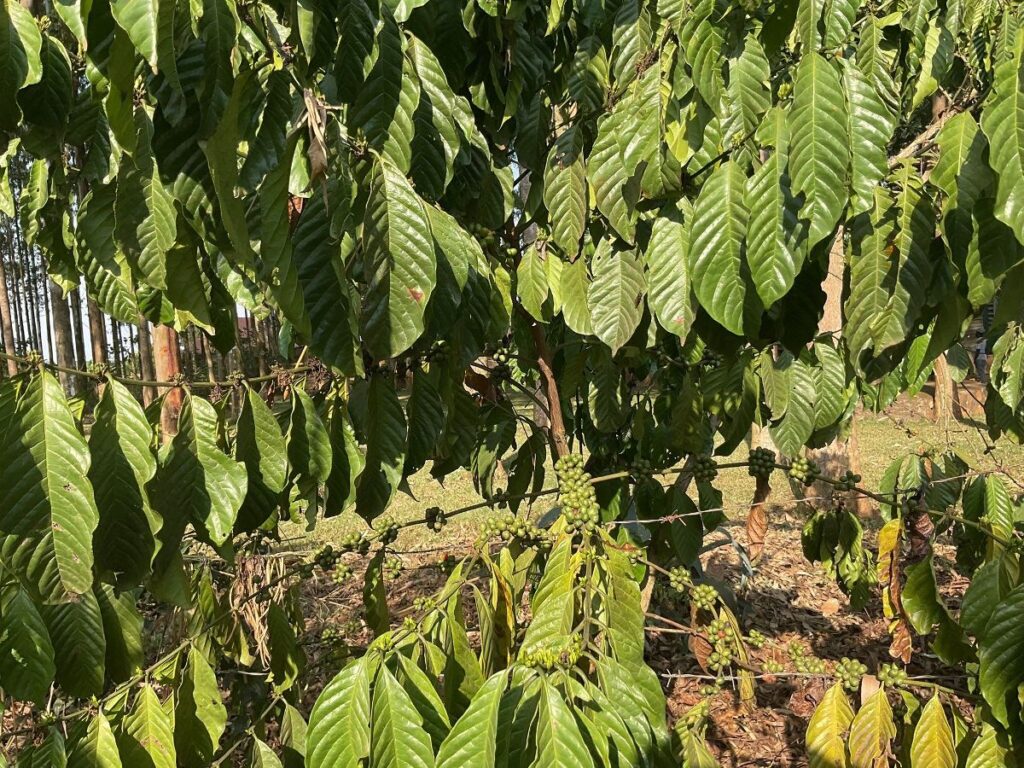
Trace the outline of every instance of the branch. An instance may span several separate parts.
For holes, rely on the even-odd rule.
[[[531,324],[531,332],[536,350],[538,367],[542,375],[549,412],[549,435],[556,457],[561,458],[569,453],[559,392],[552,366],[552,359],[550,350],[547,345],[543,330],[537,322]]]

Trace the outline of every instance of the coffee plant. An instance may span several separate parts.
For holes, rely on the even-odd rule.
[[[237,305],[281,318],[281,350],[304,349],[299,362],[258,380],[164,381],[164,398],[144,410],[127,381],[104,370],[87,372],[99,398],[70,398],[39,355],[14,355],[22,371],[0,383],[0,678],[5,710],[35,713],[7,756],[16,766],[186,766],[433,767],[713,766],[706,700],[669,724],[661,681],[644,656],[650,588],[689,610],[691,648],[717,690],[732,685],[740,708],[753,705],[761,678],[795,673],[832,680],[806,728],[809,765],[995,768],[1024,758],[1024,597],[1020,485],[1007,473],[973,470],[954,454],[911,455],[895,463],[877,490],[851,472],[834,477],[803,451],[845,440],[856,407],[881,409],[924,383],[937,363],[962,360],[965,327],[984,305],[995,304],[985,416],[991,439],[1024,440],[1024,7],[994,0],[325,0],[0,0],[0,213],[17,218],[52,279],[67,290],[80,286],[117,321],[199,329],[222,352],[234,347]],[[892,636],[889,662],[845,659],[834,667],[800,649],[761,668],[748,651],[766,641],[701,569],[702,539],[725,520],[719,478],[736,471],[817,491],[802,543],[858,606],[880,599]],[[445,560],[445,586],[393,617],[389,587],[404,565],[394,545],[402,527],[440,529],[469,508],[495,510],[467,556]],[[340,584],[363,572],[363,614],[372,642],[336,627],[312,670],[299,586],[325,574]],[[398,521],[388,511],[407,479],[427,466],[437,480],[468,471],[482,502],[465,509],[425,508],[422,520]],[[282,530],[353,510],[366,527],[313,557],[286,554]],[[933,655],[962,675],[970,712],[951,706],[950,689],[907,673],[913,654]],[[959,608],[945,602],[933,570],[940,544],[970,585]],[[866,494],[883,517],[875,549],[849,499]],[[754,428],[775,446],[729,459]],[[305,685],[326,666],[333,676],[310,708]],[[392,371],[399,360],[410,370],[410,395],[400,398]],[[30,169],[16,196],[4,173],[17,161]],[[174,400],[182,401],[174,430],[159,424]],[[841,330],[820,325],[828,308],[841,309]],[[771,525],[758,502],[752,531]]]

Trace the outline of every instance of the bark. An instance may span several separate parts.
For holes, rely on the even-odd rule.
[[[826,295],[824,310],[819,325],[819,334],[831,334],[837,339],[841,334],[843,325],[842,314],[842,300],[845,266],[845,259],[842,227],[840,227],[829,254],[828,272],[822,283],[822,288]],[[817,463],[823,474],[830,477],[838,477],[849,471],[860,475],[860,460],[857,430],[857,413],[851,418],[850,435],[844,440],[838,439],[819,449],[808,450],[808,456]],[[852,493],[845,496],[844,501],[854,507],[860,516],[867,517],[872,513],[869,499],[858,494]],[[832,486],[816,482],[812,495],[826,498],[832,491]]]
[[[0,256],[0,325],[2,325],[2,337],[5,350],[8,354],[17,354],[17,349],[12,319],[10,297],[8,291],[5,268],[2,256]],[[13,376],[17,373],[18,369],[17,363],[13,360],[7,359],[6,366],[8,373]]]
[[[75,351],[76,367],[84,370],[87,364],[84,335],[83,318],[81,307],[81,293],[79,288],[75,288],[71,293],[69,297],[72,324],[74,335],[74,345]]]
[[[157,380],[153,360],[152,342],[148,320],[140,314],[138,333],[138,346],[140,362],[140,377],[145,380]],[[156,390],[152,387],[142,387],[142,402],[148,406],[156,396]]]
[[[153,345],[156,379],[160,381],[170,381],[181,373],[181,360],[177,332],[169,326],[157,325],[153,331]],[[178,419],[183,399],[183,390],[179,387],[163,387],[165,394],[161,414],[161,429],[164,442],[169,442],[177,432]]]
[[[92,361],[95,366],[105,366],[107,362],[106,326],[102,312],[91,296],[87,301],[87,311],[89,323]]]
[[[48,285],[50,301],[53,332],[53,344],[57,364],[63,367],[70,368],[75,368],[74,343],[70,310],[61,288],[56,282],[50,280]],[[73,377],[67,373],[59,372],[59,378],[64,389],[69,392],[78,387],[77,383],[73,381]]]
[[[536,323],[531,327],[534,344],[536,349],[538,366],[540,370],[550,417],[549,436],[555,457],[560,458],[569,453],[559,392],[556,379],[553,370],[551,353],[544,336],[544,329]]]
[[[936,360],[934,366],[934,384],[932,417],[935,422],[962,419],[964,414],[959,399],[959,394],[951,375],[945,354],[941,354]]]

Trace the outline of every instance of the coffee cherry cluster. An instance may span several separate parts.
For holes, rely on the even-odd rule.
[[[532,648],[528,650],[524,649],[519,656],[520,663],[531,668],[537,668],[549,671],[558,668],[566,669],[577,664],[582,655],[582,639],[578,633],[574,633],[560,645],[552,645]]]
[[[764,661],[761,665],[762,670],[766,673],[773,674],[781,673],[784,669],[784,667],[782,663],[774,659],[769,659]]]
[[[579,532],[593,533],[597,528],[599,521],[599,507],[594,489],[590,481],[592,476],[583,470],[584,460],[582,454],[569,454],[559,459],[555,464],[555,468],[564,517],[570,529]]]
[[[474,222],[468,222],[463,227],[486,247],[496,246],[498,241],[496,236],[493,231],[482,225]]]
[[[808,653],[805,647],[797,641],[793,641],[788,648],[790,658],[797,672],[805,674],[827,674],[827,666],[823,660]]]
[[[351,566],[344,563],[338,563],[334,568],[331,577],[332,582],[340,585],[350,578],[353,572]]]
[[[789,472],[789,476],[795,480],[801,482],[806,486],[811,486],[816,480],[820,474],[820,470],[816,464],[804,457],[797,457],[791,461]]]
[[[396,541],[400,530],[399,524],[393,518],[385,517],[380,520],[377,527],[379,534],[380,542],[382,546],[388,546]]]
[[[639,479],[650,478],[653,474],[653,467],[651,462],[645,458],[635,458],[629,465],[629,471],[634,478]]]
[[[397,556],[388,556],[383,563],[383,570],[386,576],[392,579],[396,578],[402,571],[404,566],[401,558]]]
[[[711,456],[696,456],[693,461],[693,476],[696,480],[709,482],[714,480],[718,473],[717,464]]]
[[[314,556],[314,563],[324,571],[329,571],[335,568],[339,561],[340,553],[334,550],[332,544],[327,544]]]
[[[748,459],[748,474],[753,477],[768,478],[775,468],[775,462],[776,456],[772,450],[764,448],[756,448],[750,451]]]
[[[432,506],[427,509],[425,513],[426,524],[429,529],[435,532],[439,532],[445,527],[447,520],[444,512],[440,507]]]
[[[442,338],[434,341],[425,356],[426,360],[431,363],[445,363],[448,357],[448,342]]]
[[[859,661],[843,657],[836,665],[834,671],[835,678],[848,690],[852,691],[856,690],[860,687],[861,679],[867,672],[867,667]]]
[[[354,531],[342,537],[339,543],[339,547],[342,552],[355,552],[361,554],[366,554],[369,550],[370,542],[362,532]]]
[[[718,591],[712,586],[708,584],[703,584],[693,587],[691,594],[691,602],[696,608],[709,611],[714,608],[719,598]]]
[[[509,379],[511,376],[511,369],[509,364],[511,359],[510,353],[504,349],[500,349],[494,353],[493,358],[495,365],[491,373],[494,378],[500,381]]]
[[[893,663],[883,663],[878,672],[878,679],[882,684],[892,686],[902,686],[906,684],[908,680],[907,672],[904,669]]]
[[[757,649],[763,648],[767,642],[767,638],[759,631],[755,629],[752,629],[747,638],[749,645]]]
[[[545,547],[550,545],[550,539],[547,532],[524,518],[517,517],[514,513],[509,512],[504,514],[495,516],[486,520],[483,526],[482,535],[484,539],[500,538],[504,541],[510,541],[514,539],[528,546],[538,546]]]
[[[853,491],[862,479],[860,475],[847,470],[844,475],[835,482],[835,487],[841,491]]]
[[[685,592],[692,588],[693,584],[689,569],[683,566],[677,566],[670,569],[668,576],[670,588],[678,592]]]
[[[732,629],[727,620],[719,616],[708,625],[708,637],[713,646],[713,650],[708,659],[709,668],[717,672],[727,667],[732,663],[736,649]]]

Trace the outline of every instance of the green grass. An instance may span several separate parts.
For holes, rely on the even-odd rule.
[[[1009,470],[1024,472],[1024,448],[1003,440],[988,454],[983,425],[970,421],[937,424],[920,418],[898,419],[886,415],[866,412],[858,416],[857,433],[864,488],[877,489],[884,472],[893,460],[908,453],[925,450],[958,452],[973,469],[990,469],[1000,465]],[[400,522],[422,518],[426,507],[435,506],[450,510],[478,503],[481,499],[474,489],[470,472],[462,471],[449,475],[443,486],[430,476],[428,468],[409,479],[412,496],[400,492],[388,514]],[[454,517],[439,537],[422,525],[403,529],[396,547],[400,550],[417,550],[439,548],[457,548],[475,539],[481,522],[491,513],[487,508]],[[335,541],[346,532],[365,529],[365,524],[351,511],[338,517],[320,521],[314,530],[306,535],[298,526],[286,525],[285,536],[298,538],[300,546],[307,538],[310,548]],[[716,483],[722,491],[729,516],[744,517],[753,492],[753,481],[743,468],[722,470]],[[773,476],[772,502],[783,503],[793,498],[789,487],[780,474]],[[534,511],[542,514],[554,501],[554,497],[544,497],[536,503]],[[732,456],[734,460],[745,459],[748,447],[743,443]],[[554,476],[548,467],[547,485],[554,483]]]

